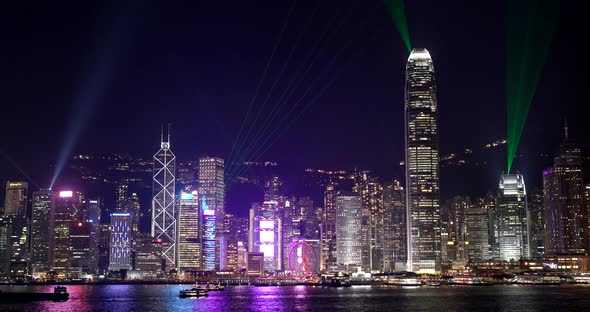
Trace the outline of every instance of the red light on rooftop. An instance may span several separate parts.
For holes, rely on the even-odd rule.
[[[82,222],[79,222],[78,225],[78,227],[82,227],[83,223],[82,225]]]
[[[161,238],[157,238],[156,241],[157,243],[161,243],[162,241],[162,239]]]

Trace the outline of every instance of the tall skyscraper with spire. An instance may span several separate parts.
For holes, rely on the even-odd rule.
[[[586,223],[588,212],[585,208],[583,197],[584,193],[583,174],[583,162],[581,150],[569,137],[567,123],[564,128],[564,140],[560,145],[558,154],[554,159],[554,166],[543,171],[545,226],[545,250],[548,255],[586,253],[588,246],[587,240],[588,236]]]
[[[407,221],[408,225],[408,250],[407,269],[411,271],[431,272],[440,271],[441,265],[441,240],[439,178],[439,156],[437,122],[437,107],[435,77],[432,59],[427,49],[414,49],[409,57],[406,68],[405,101],[405,149]]]
[[[175,165],[176,159],[170,148],[170,124],[168,127],[167,141],[164,141],[164,131],[162,130],[160,150],[154,155],[153,162],[153,188],[151,233],[154,238],[161,239],[162,245],[162,256],[166,263],[166,269],[175,268],[177,263],[176,254],[177,256],[177,226],[175,200],[175,185],[176,181],[175,176]]]

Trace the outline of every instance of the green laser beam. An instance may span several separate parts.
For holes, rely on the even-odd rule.
[[[410,54],[412,50],[405,12],[404,0],[383,0],[392,18],[392,20],[395,26],[402,38],[402,41]]]
[[[242,154],[242,157],[234,170],[235,171],[248,156],[253,148],[260,140],[262,136],[275,119],[279,116],[282,111],[282,109],[294,93],[299,87],[314,66],[319,57],[322,53],[323,49],[316,53],[325,36],[329,33],[330,27],[337,19],[338,15],[335,15],[328,24],[318,39],[314,43],[312,48],[307,54],[303,62],[302,66],[299,66],[296,72],[281,95],[279,99],[275,104],[269,118],[268,122],[261,128],[257,132],[255,138],[251,143],[245,153]],[[331,37],[340,32],[345,22],[351,15],[347,14],[342,18],[333,32]],[[349,13],[353,13],[353,7],[351,7]],[[302,68],[306,68],[302,75],[301,73]],[[290,116],[291,110],[285,115]],[[306,67],[306,66],[311,58],[311,63]],[[291,87],[295,81],[296,83],[295,87]],[[234,173],[233,170],[230,175],[230,179]]]
[[[257,111],[256,115],[252,123],[253,126],[249,127],[247,131],[242,140],[238,145],[238,151],[241,151],[243,147],[251,138],[250,136],[257,122],[260,117],[262,112],[266,106],[275,88],[281,80],[288,66],[290,61],[298,47],[300,42],[304,35],[308,30],[312,23],[313,19],[318,11],[320,2],[318,0],[317,4],[311,14],[302,31],[300,31],[285,60],[278,75],[275,77],[274,81],[266,95],[266,96],[261,106]]]
[[[244,118],[238,131],[238,135],[234,141],[228,158],[228,162],[230,165],[233,156],[235,147],[237,142],[239,142],[242,131],[249,118],[249,115],[258,96],[259,91],[265,79],[275,54],[282,40],[283,35],[286,28],[289,22],[290,17],[294,10],[297,0],[294,0],[291,5],[288,12],[287,16],[280,31],[276,42],[273,48],[270,56],[263,71],[262,76],[258,83],[253,97],[250,102]]]
[[[559,2],[555,0],[547,0],[541,1],[526,0],[522,1],[508,1],[507,14],[507,37],[506,51],[507,59],[506,78],[507,132],[507,172],[510,173],[517,152],[540,77],[548,54],[550,43],[556,28],[559,15]]]

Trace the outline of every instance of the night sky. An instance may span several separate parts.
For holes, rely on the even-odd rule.
[[[285,26],[292,1],[137,1],[122,5],[118,1],[38,2],[17,1],[0,9],[0,104],[1,149],[34,178],[38,170],[56,163],[67,129],[81,129],[74,152],[124,152],[149,158],[158,148],[161,123],[172,122],[172,149],[180,160],[194,159],[203,155],[215,155],[226,159],[283,25],[285,30],[254,107],[260,108],[295,43],[292,56],[258,120],[259,127],[324,30],[329,32],[321,42],[317,61],[290,103],[295,103],[309,86],[312,92],[300,103],[308,104],[323,86],[333,83],[261,158],[274,160],[292,168],[366,168],[385,178],[402,177],[399,161],[403,159],[403,96],[405,63],[408,53],[382,1],[297,1]],[[439,111],[440,147],[443,154],[491,142],[506,137],[505,64],[505,9],[503,1],[406,1],[406,12],[412,47],[426,47],[432,55],[436,72]],[[589,146],[582,106],[586,104],[586,52],[581,46],[587,35],[579,7],[563,1],[560,18],[531,109],[521,144],[521,153],[554,152],[561,139],[563,120],[567,115],[571,135],[584,147]],[[2,157],[1,176],[9,179],[15,168]],[[269,129],[284,127],[284,123],[275,122]]]

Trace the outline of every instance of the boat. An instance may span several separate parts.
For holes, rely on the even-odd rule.
[[[449,282],[454,285],[469,286],[490,286],[494,284],[489,280],[479,276],[463,275],[457,275],[453,277],[453,279]]]
[[[441,282],[437,280],[429,280],[425,281],[425,283],[426,286],[435,287],[441,286]]]
[[[180,290],[179,295],[180,298],[187,298],[204,297],[208,296],[208,291],[203,289],[197,288],[192,288],[190,289]]]
[[[210,284],[196,284],[192,287],[194,288],[201,289],[208,291],[224,291],[224,286],[220,285]]]
[[[57,301],[67,301],[69,297],[66,287],[62,286],[56,286],[53,293],[47,293],[25,292],[4,292],[0,291],[0,302],[17,302],[40,301],[44,301],[48,300]]]

